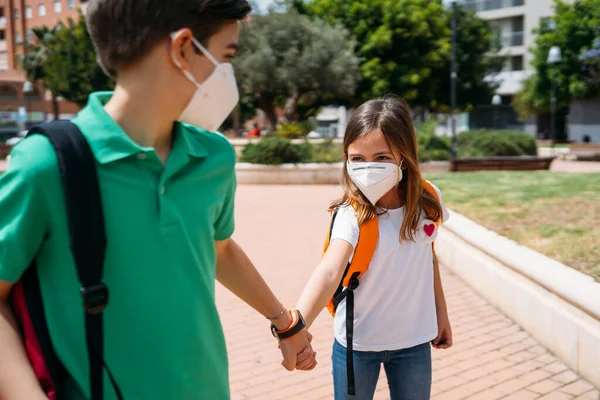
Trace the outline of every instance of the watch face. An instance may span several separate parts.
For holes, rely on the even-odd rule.
[[[277,334],[277,330],[275,326],[273,324],[271,327],[271,332],[274,337],[278,339],[279,339],[279,335]]]

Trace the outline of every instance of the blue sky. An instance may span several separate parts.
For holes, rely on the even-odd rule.
[[[261,11],[266,11],[269,5],[270,5],[275,1],[273,0],[255,0],[256,4],[261,8]]]

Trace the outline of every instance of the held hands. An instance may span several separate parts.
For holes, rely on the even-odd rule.
[[[273,323],[272,329],[274,334],[279,340],[279,348],[282,352],[283,358],[282,366],[289,371],[293,371],[295,369],[308,371],[313,369],[317,366],[316,355],[311,346],[312,336],[305,328],[306,324],[299,311],[295,310],[288,311],[284,309],[279,317],[273,318],[269,318]]]
[[[287,339],[282,339],[279,344],[279,347],[282,353],[284,359],[282,365],[286,370],[291,371],[295,369],[299,370],[308,371],[312,370],[317,366],[316,356],[316,352],[314,352],[310,343],[312,339],[312,335],[307,330],[302,330],[301,332]]]

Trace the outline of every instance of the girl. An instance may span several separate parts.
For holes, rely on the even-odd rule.
[[[344,196],[329,208],[334,214],[328,245],[323,258],[301,296],[298,307],[309,327],[335,292],[335,299],[327,306],[335,315],[334,325],[333,368],[335,399],[373,399],[382,363],[388,379],[392,400],[425,400],[430,398],[431,376],[431,359],[430,342],[435,348],[446,349],[452,345],[452,334],[433,244],[440,222],[448,218],[439,190],[421,179],[418,162],[416,136],[409,108],[405,103],[393,98],[368,101],[354,112],[347,126],[344,142],[345,165],[343,172]]]

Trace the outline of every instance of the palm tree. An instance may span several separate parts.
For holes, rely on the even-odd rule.
[[[55,35],[58,30],[62,28],[61,23],[51,28],[46,26],[31,29],[34,37],[32,42],[27,41],[23,44],[24,48],[24,53],[20,58],[20,64],[26,74],[28,80],[34,83],[45,79],[45,67],[48,56],[48,48],[55,40]],[[59,119],[59,106],[57,97],[51,90],[52,107],[54,119]]]

